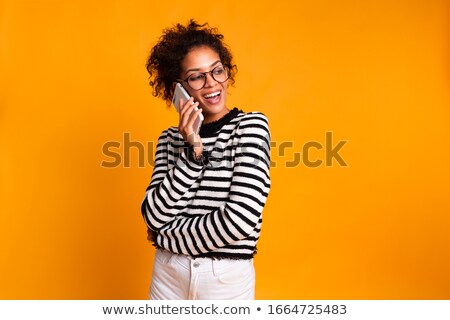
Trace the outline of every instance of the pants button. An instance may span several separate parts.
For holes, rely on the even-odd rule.
[[[193,263],[193,267],[198,268],[200,265],[200,263],[196,261]]]

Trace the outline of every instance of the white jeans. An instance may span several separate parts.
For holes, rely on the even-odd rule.
[[[210,258],[195,258],[183,255],[174,254],[164,250],[157,250],[155,255],[153,269],[152,280],[150,288],[150,299],[155,300],[226,300],[236,299],[249,300],[254,299],[255,275],[253,260],[236,260],[228,259],[214,260]]]

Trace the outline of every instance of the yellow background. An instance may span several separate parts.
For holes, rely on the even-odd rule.
[[[449,187],[450,176],[449,43],[449,2],[444,0],[296,1],[224,1],[215,3],[202,1],[109,1],[3,0],[0,4],[0,299],[146,299],[154,250],[146,239],[146,229],[139,206],[151,176],[152,166],[139,167],[137,147],[131,149],[130,165],[106,169],[100,163],[113,160],[102,153],[102,145],[112,140],[122,144],[116,151],[123,155],[124,134],[143,144],[154,142],[162,130],[177,123],[177,113],[152,96],[145,68],[147,54],[165,27],[192,17],[220,28],[234,55],[239,69],[235,87],[230,89],[229,106],[267,114],[272,132],[272,188],[264,213],[263,230],[256,259],[258,299],[450,299],[450,210]],[[339,153],[349,166],[343,167],[333,160],[333,166],[306,167],[303,163],[287,168],[306,142],[316,141],[324,145],[326,132],[333,132],[333,144],[348,141]],[[325,159],[324,149],[311,151],[311,159]],[[284,141],[293,143],[282,155],[279,147]],[[150,144],[144,151],[154,152]]]

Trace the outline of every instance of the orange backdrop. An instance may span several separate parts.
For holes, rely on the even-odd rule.
[[[444,0],[296,1],[228,1],[214,4],[201,1],[106,1],[0,0],[0,299],[146,299],[154,250],[146,239],[146,229],[139,207],[151,175],[152,144],[164,128],[178,123],[177,113],[152,96],[145,68],[147,54],[164,28],[192,17],[219,27],[236,58],[239,69],[236,85],[231,89],[228,106],[264,112],[269,117],[272,134],[272,188],[264,213],[264,224],[257,257],[257,299],[450,299],[450,210],[449,187],[450,178],[449,41],[449,2]],[[342,144],[339,154],[347,166],[333,159],[331,165],[325,164],[327,149]],[[305,159],[304,146],[319,144],[324,148],[312,148]],[[317,167],[308,166],[306,161],[325,160]],[[121,161],[113,166],[113,151]]]

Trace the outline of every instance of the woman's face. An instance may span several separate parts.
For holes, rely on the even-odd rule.
[[[221,83],[215,80],[209,72],[206,76],[206,81],[204,87],[198,90],[192,89],[187,83],[183,81],[182,85],[194,99],[194,101],[199,102],[199,108],[203,109],[202,113],[204,117],[204,124],[219,119],[229,111],[226,107],[227,88],[228,80]],[[186,54],[181,64],[181,73],[180,78],[185,79],[194,74],[212,71],[216,67],[222,66],[222,63],[218,54],[212,49],[206,46],[194,48]]]

